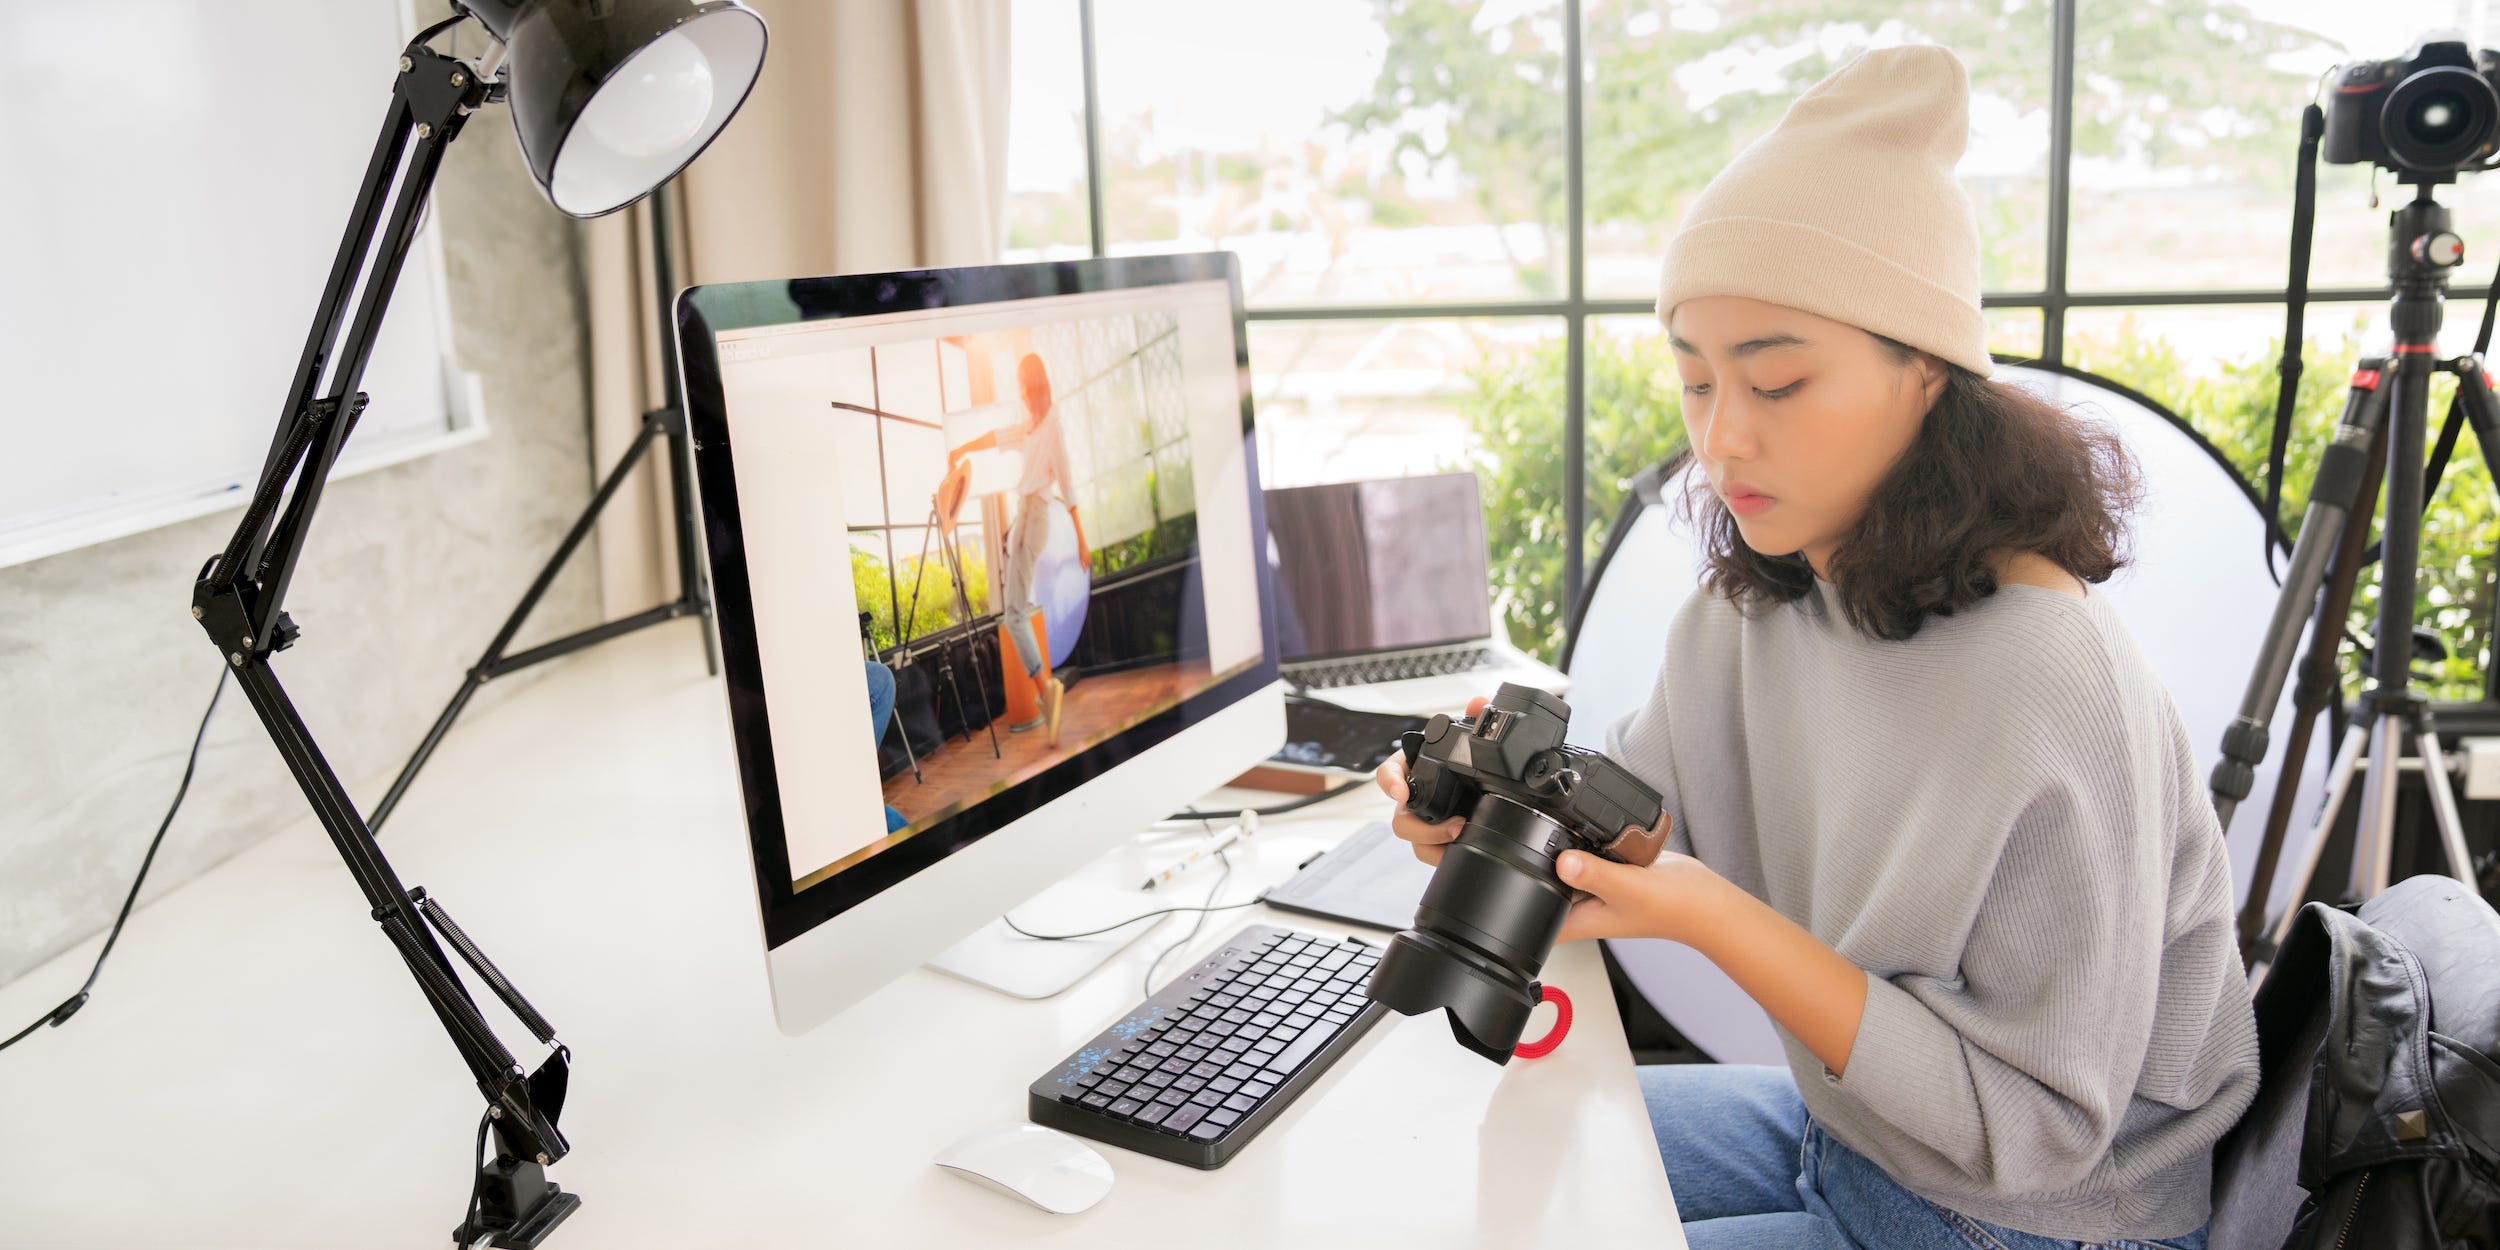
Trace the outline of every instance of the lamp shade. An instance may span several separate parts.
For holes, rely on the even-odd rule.
[[[595,217],[624,207],[666,182],[704,150],[749,95],[762,63],[768,38],[762,17],[737,0],[456,0],[506,45],[506,96],[526,161],[542,190],[561,211],[580,217]]]

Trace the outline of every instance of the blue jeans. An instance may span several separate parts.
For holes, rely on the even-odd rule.
[[[1980,1221],[1932,1203],[1898,1184],[1871,1161],[1844,1146],[1810,1119],[1789,1070],[1773,1066],[1643,1065],[1636,1070],[1691,1250],[2087,1250],[2101,1245],[2119,1250],[2204,1250],[2205,1232],[2155,1242],[2117,1241],[2090,1243],[2040,1236]]]
[[[882,741],[896,698],[896,684],[891,668],[879,662],[869,659],[866,663],[866,680],[869,697],[873,743]],[[898,810],[889,805],[883,807],[887,832],[896,831],[907,823]]]

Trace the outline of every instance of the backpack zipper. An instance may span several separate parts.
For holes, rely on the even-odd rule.
[[[2335,1244],[2335,1250],[2343,1250],[2359,1211],[2362,1199],[2374,1170],[2364,1171],[2356,1186],[2353,1198]]]

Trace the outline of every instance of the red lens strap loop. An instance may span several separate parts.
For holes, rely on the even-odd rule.
[[[1572,1022],[1572,1007],[1567,995],[1557,987],[1545,984],[1542,988],[1541,1002],[1554,1004],[1557,1013],[1554,1025],[1546,1036],[1533,1042],[1523,1042],[1516,1046],[1514,1052],[1515,1057],[1531,1059],[1541,1058],[1551,1053],[1563,1042]]]

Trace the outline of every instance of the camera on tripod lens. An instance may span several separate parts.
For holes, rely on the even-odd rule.
[[[2401,58],[2347,65],[2336,75],[2327,105],[2321,157],[2333,164],[2374,164],[2399,173],[2444,174],[2482,165],[2500,144],[2500,51],[2470,49],[2457,31],[2435,31],[2425,35]]]
[[[1542,993],[1535,977],[1552,948],[1575,893],[1558,877],[1557,858],[1573,848],[1642,867],[1656,860],[1668,833],[1660,795],[1612,760],[1563,741],[1570,713],[1565,701],[1547,692],[1507,682],[1475,719],[1438,715],[1401,739],[1408,766],[1408,809],[1430,823],[1465,814],[1463,832],[1446,847],[1419,906],[1414,927],[1393,936],[1371,977],[1369,996],[1406,1016],[1443,1008],[1460,1044],[1498,1063],[1507,1063]]]

